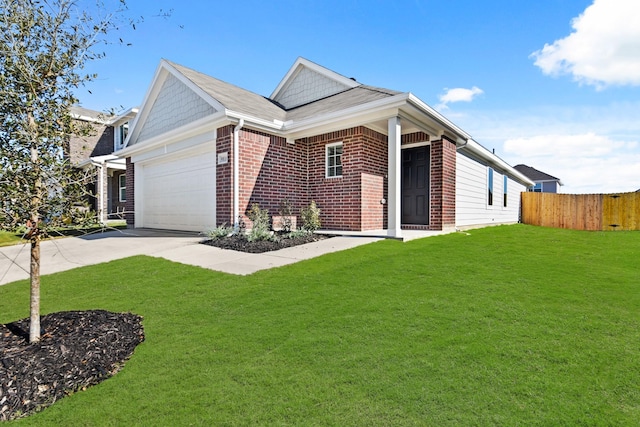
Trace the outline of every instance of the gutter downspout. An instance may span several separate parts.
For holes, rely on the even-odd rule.
[[[244,119],[240,118],[238,124],[234,127],[233,138],[233,212],[234,230],[236,233],[239,229],[239,191],[240,187],[239,182],[239,132],[244,125]]]

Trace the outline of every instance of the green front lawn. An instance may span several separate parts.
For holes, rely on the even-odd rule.
[[[51,233],[51,237],[55,238],[71,236],[82,236],[88,234],[98,233],[106,231],[110,231],[116,229],[126,229],[126,223],[123,221],[111,221],[106,229],[103,225],[98,224],[93,226],[79,227],[73,227],[57,230]],[[22,240],[22,233],[2,231],[0,231],[0,247],[5,246],[13,245],[21,243],[29,243],[25,240]]]
[[[7,246],[17,244],[23,242],[25,242],[21,240],[21,234],[18,234],[14,232],[0,231],[0,247],[5,246]]]
[[[144,316],[146,339],[120,373],[100,385],[59,401],[50,408],[15,424],[52,425],[265,425],[373,426],[424,425],[442,426],[497,425],[637,425],[640,414],[640,232],[580,232],[518,225],[483,229],[403,243],[385,241],[245,277],[228,275],[148,257],[136,257],[43,277],[42,312],[101,308],[114,311],[131,311]],[[0,287],[0,323],[28,316],[28,285],[26,281]]]

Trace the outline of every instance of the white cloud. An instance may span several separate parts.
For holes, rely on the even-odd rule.
[[[447,103],[460,102],[471,102],[473,98],[484,93],[483,90],[475,86],[470,89],[462,88],[457,88],[449,89],[445,88],[446,92],[445,94],[439,96],[440,103],[437,108],[443,109],[447,108]]]
[[[601,88],[608,85],[640,85],[640,0],[595,0],[583,13],[572,21],[573,33],[546,46],[530,55],[535,59],[535,63],[545,74],[554,76],[564,74],[571,74],[576,81]]]
[[[640,174],[637,169],[640,162],[640,154],[637,141],[621,141],[593,133],[556,135],[539,135],[530,137],[509,139],[504,142],[503,148],[508,157],[519,159],[516,163],[523,163],[561,179],[564,185],[562,192],[568,193],[605,193],[634,191],[640,188]]]

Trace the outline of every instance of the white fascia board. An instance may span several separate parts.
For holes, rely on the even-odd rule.
[[[281,134],[285,124],[281,121],[275,119],[271,121],[254,117],[250,115],[230,110],[225,109],[224,113],[229,119],[233,119],[238,123],[241,119],[245,121],[244,127],[248,127],[255,128],[269,132]]]
[[[362,85],[360,83],[319,65],[302,57],[298,57],[287,73],[270,96],[270,99],[275,99],[282,90],[287,87],[292,78],[303,68],[307,68],[330,79],[347,86],[348,87],[352,88]]]
[[[444,127],[455,134],[459,135],[460,138],[464,140],[468,140],[472,139],[471,135],[470,135],[452,122],[430,106],[411,93],[408,93],[408,101],[413,104],[437,122],[438,122]]]
[[[139,110],[137,107],[132,107],[125,111],[125,112],[110,120],[108,124],[113,126],[119,123],[119,122],[123,122],[135,117],[138,114]]]
[[[73,119],[87,122],[100,124],[105,125],[110,125],[110,120],[104,119],[100,119],[95,117],[82,115],[73,113],[70,114]],[[106,113],[105,115],[105,119],[107,117]]]
[[[210,116],[205,117],[196,121],[182,126],[134,145],[122,149],[114,153],[120,158],[124,158],[150,151],[158,147],[171,144],[205,132],[212,132],[220,127],[231,123],[223,111]]]
[[[477,142],[470,138],[465,145],[459,148],[459,151],[466,151],[484,160],[487,164],[500,170],[507,174],[513,178],[528,186],[532,186],[536,183],[515,169],[510,165]]]
[[[284,123],[284,129],[286,133],[300,133],[304,131],[334,124],[337,121],[347,121],[351,119],[362,119],[363,116],[381,116],[378,118],[388,118],[384,113],[388,112],[390,109],[394,110],[399,108],[406,104],[408,93],[403,93],[379,100],[318,116],[298,121],[288,121]]]

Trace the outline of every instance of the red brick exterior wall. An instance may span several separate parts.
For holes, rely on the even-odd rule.
[[[456,146],[454,142],[444,137],[440,140],[431,142],[430,201],[430,221],[429,228],[432,230],[440,230],[455,227],[455,202],[456,180]]]
[[[387,168],[387,136],[362,126],[352,128],[307,138],[309,166],[309,198],[315,201],[321,211],[322,229],[363,230],[386,227],[387,215],[386,205],[381,204],[380,200],[386,197],[386,183],[384,179]],[[342,157],[343,173],[342,177],[326,178],[325,165],[326,145],[340,141],[344,144]]]
[[[363,126],[351,128],[298,140],[289,145],[284,138],[245,128],[240,130],[240,183],[239,208],[243,221],[250,227],[250,222],[246,215],[252,203],[257,203],[272,215],[278,215],[280,202],[286,198],[291,204],[299,226],[301,222],[299,211],[313,199],[321,210],[322,228],[354,231],[383,229],[388,226],[388,205],[380,202],[388,198],[388,136]],[[455,188],[456,146],[451,140],[443,139],[431,142],[430,200],[431,204],[430,228],[438,230],[455,226]],[[233,212],[233,125],[217,129],[216,154],[228,153],[228,163],[216,166],[216,209],[217,225],[234,223]],[[325,165],[326,145],[336,142],[343,142],[342,166],[344,174],[340,177],[325,178]],[[134,183],[133,164],[127,158],[127,224],[134,225]],[[420,132],[402,136],[402,144],[429,141],[428,135]]]
[[[233,159],[232,144],[233,146],[233,126],[229,125],[222,128],[217,129],[216,154],[228,152],[228,163],[216,166],[216,185],[217,189],[216,200],[216,225],[223,225],[221,224],[233,225],[235,221],[233,217],[233,175],[232,171]]]
[[[134,227],[135,221],[135,205],[134,196],[135,178],[134,165],[131,161],[131,158],[126,158],[126,199],[125,208],[126,212],[125,216],[127,225],[129,228]]]
[[[306,196],[307,171],[306,146],[300,142],[290,144],[283,138],[248,129],[241,129],[239,136],[240,156],[241,160],[239,173],[240,179],[239,211],[248,227],[252,224],[246,215],[253,203],[257,203],[263,209],[267,209],[271,216],[278,215],[280,204],[284,199],[288,200],[292,207],[292,212],[297,215],[302,207],[308,205],[308,200]]]

